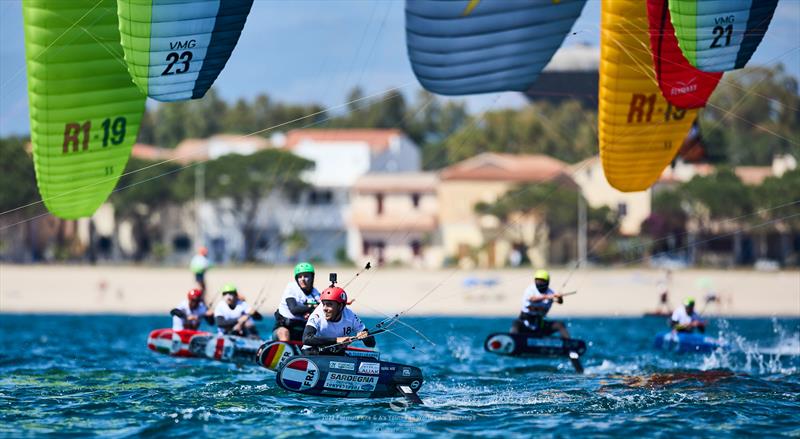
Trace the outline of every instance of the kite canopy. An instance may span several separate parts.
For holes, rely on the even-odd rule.
[[[669,0],[669,8],[678,43],[684,55],[692,66],[707,72],[728,71],[744,67],[764,37],[777,5],[777,0]]]
[[[705,106],[708,99],[722,77],[722,73],[715,73],[703,72],[689,64],[681,52],[676,39],[670,18],[667,0],[647,0],[647,9],[649,21],[650,39],[654,67],[659,87],[663,96],[672,105],[682,108],[699,108]]]
[[[422,85],[429,91],[445,95],[458,95],[506,91],[525,91],[531,86],[564,40],[584,6],[585,0],[406,0],[406,33],[408,53],[414,73]]]
[[[599,132],[600,154],[606,178],[612,186],[624,192],[645,190],[652,185],[675,156],[696,117],[696,111],[677,108],[664,99],[657,84],[648,42],[647,4],[640,0],[616,0],[602,2],[601,23],[601,49],[599,95]]]
[[[66,220],[92,215],[111,193],[126,165],[131,148],[137,136],[146,98],[132,82],[124,64],[117,19],[115,0],[25,0],[23,6],[27,76],[34,164],[40,194],[50,212]]]
[[[221,0],[118,0],[118,11],[125,58],[131,77],[142,92],[159,101],[175,101],[202,98],[225,66],[238,40],[254,0],[225,1]]]

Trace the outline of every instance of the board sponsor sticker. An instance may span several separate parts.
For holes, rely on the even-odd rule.
[[[293,347],[284,342],[275,342],[266,346],[265,345],[265,350],[261,355],[261,361],[263,366],[273,371],[277,370],[287,362],[294,354]]]
[[[337,369],[354,371],[355,369],[355,364],[347,362],[330,361],[329,363],[329,367],[333,369]]]
[[[378,380],[378,376],[368,376],[349,374],[329,372],[324,383],[324,387],[328,388],[344,390],[369,391],[374,391]]]
[[[365,374],[371,374],[378,375],[380,371],[380,363],[363,362],[359,364],[358,372]]]
[[[411,374],[410,369],[406,368],[403,368],[402,371],[402,376],[410,376]]]
[[[286,388],[297,391],[305,390],[314,387],[319,379],[319,370],[317,366],[314,362],[304,358],[291,359],[282,370],[280,378],[282,383]]]
[[[534,347],[532,346],[541,347],[553,347],[560,348],[563,344],[563,340],[556,338],[537,338],[529,337],[526,342],[528,347]]]
[[[515,343],[512,337],[504,334],[498,334],[491,337],[486,343],[486,347],[488,351],[493,352],[505,354],[509,354],[513,352],[515,348]]]

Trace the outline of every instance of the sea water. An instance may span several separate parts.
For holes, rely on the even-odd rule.
[[[364,438],[480,435],[484,437],[578,436],[632,436],[698,437],[800,435],[800,319],[714,319],[708,333],[723,338],[731,349],[709,354],[676,354],[653,349],[653,336],[666,327],[659,318],[567,318],[572,336],[586,341],[585,374],[577,375],[567,359],[529,359],[500,357],[483,351],[485,335],[509,328],[509,318],[412,317],[403,320],[430,339],[430,343],[407,327],[395,325],[396,332],[377,336],[382,359],[422,367],[426,380],[419,393],[426,405],[409,407],[402,399],[346,400],[299,395],[280,390],[272,372],[254,365],[242,367],[200,359],[177,359],[147,350],[146,339],[150,330],[170,325],[170,317],[18,315],[0,315],[0,437],[38,436],[171,437],[297,437],[338,435]],[[260,323],[261,334],[269,334],[272,321]],[[378,319],[366,319],[369,326]]]

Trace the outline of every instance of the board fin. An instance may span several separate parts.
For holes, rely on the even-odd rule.
[[[581,374],[585,371],[580,361],[580,356],[577,352],[571,351],[569,354],[570,361],[575,369],[576,373]]]
[[[413,404],[424,405],[424,403],[415,391],[411,389],[408,385],[397,385],[397,389],[409,404]]]

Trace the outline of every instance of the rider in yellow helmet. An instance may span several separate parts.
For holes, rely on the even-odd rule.
[[[559,321],[548,320],[544,319],[551,307],[553,302],[563,303],[563,299],[560,293],[555,292],[549,288],[550,276],[548,270],[540,269],[534,273],[534,283],[527,287],[523,294],[523,300],[520,315],[512,324],[511,333],[526,333],[544,337],[558,332],[563,339],[571,338],[564,323]]]

